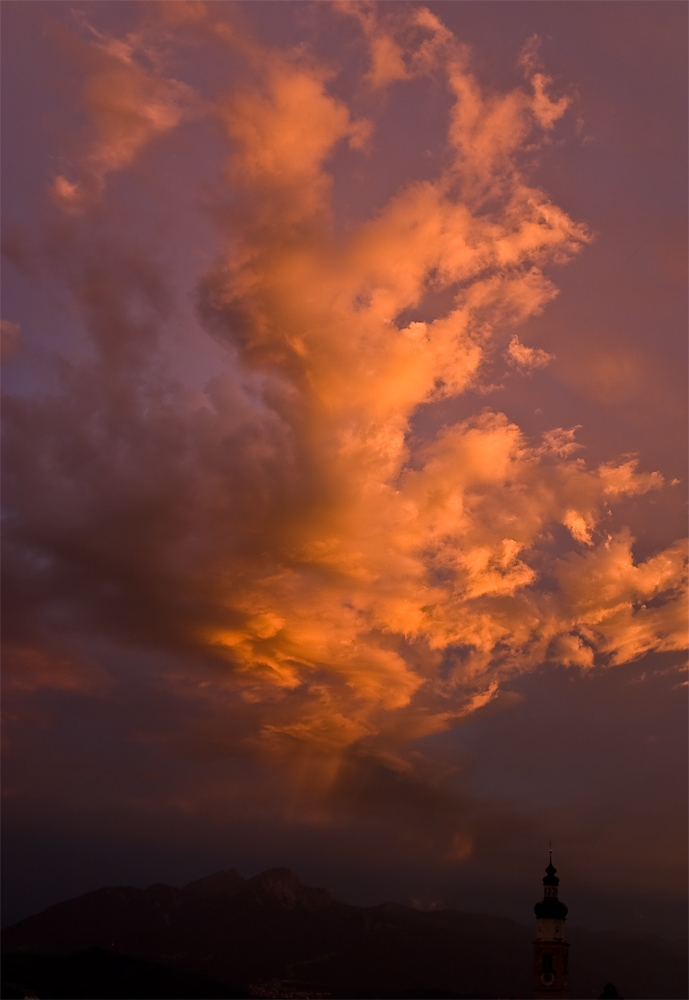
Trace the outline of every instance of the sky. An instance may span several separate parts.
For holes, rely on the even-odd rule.
[[[686,483],[687,7],[680,2],[270,2],[6,2],[3,19],[4,913],[5,923],[104,884],[182,883],[225,867],[249,875],[282,864],[351,903],[458,907],[530,921],[551,839],[572,923],[684,935],[687,879]]]

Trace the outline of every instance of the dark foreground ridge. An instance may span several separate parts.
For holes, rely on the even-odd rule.
[[[234,989],[221,982],[179,969],[97,948],[91,948],[66,956],[15,954],[3,957],[3,997],[20,1000],[32,994],[38,998],[63,998],[67,1000],[88,1000],[95,997],[111,1000],[133,997],[173,1000],[187,1000],[191,998],[245,998],[248,990],[240,986]]]
[[[73,998],[226,998],[247,997],[342,998],[517,998],[530,996],[531,930],[507,919],[452,910],[424,912],[389,902],[373,907],[356,907],[337,901],[324,889],[308,887],[288,869],[273,869],[246,880],[234,871],[222,871],[179,888],[157,883],[144,890],[123,886],[105,888],[56,905],[3,931],[3,997]],[[613,981],[626,999],[673,1000],[687,997],[686,957],[679,947],[660,939],[623,932],[592,933],[574,928],[569,933],[572,946],[571,997],[598,998],[605,983]]]

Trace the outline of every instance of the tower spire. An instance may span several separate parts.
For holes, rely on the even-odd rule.
[[[534,942],[533,989],[533,997],[539,1000],[565,1000],[569,997],[568,984],[568,952],[569,946],[565,938],[565,923],[568,909],[558,898],[559,879],[552,861],[552,841],[549,841],[549,861],[543,879],[544,893],[543,900],[534,907],[537,923],[537,934]]]

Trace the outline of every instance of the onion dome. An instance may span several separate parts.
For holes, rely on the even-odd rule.
[[[559,879],[555,874],[557,869],[552,865],[552,855],[549,864],[545,870],[547,875],[543,879],[543,886],[559,886]]]
[[[552,852],[550,852],[549,864],[545,870],[546,874],[543,879],[544,891],[544,899],[535,905],[534,910],[537,919],[565,920],[568,912],[567,906],[558,899],[558,891],[559,879],[556,874],[556,869],[552,863]]]
[[[565,920],[568,912],[567,906],[556,897],[546,897],[534,906],[534,912],[537,919],[544,919]]]

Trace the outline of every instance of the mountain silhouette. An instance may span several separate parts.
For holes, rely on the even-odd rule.
[[[287,868],[273,868],[246,880],[234,870],[221,871],[178,888],[159,883],[144,889],[121,886],[104,888],[54,906],[3,931],[4,978],[12,978],[42,998],[62,996],[107,996],[107,962],[121,970],[126,981],[127,962],[148,962],[147,969],[130,967],[132,991],[118,996],[182,996],[160,985],[172,969],[180,975],[201,977],[190,996],[343,997],[528,997],[531,990],[531,929],[504,918],[447,910],[425,912],[391,902],[371,907],[352,906],[334,899],[326,889],[308,886]],[[623,932],[594,933],[571,927],[572,997],[598,997],[605,983],[613,981],[625,998],[686,998],[687,994],[686,962],[680,947],[656,938]],[[50,984],[51,967],[54,977],[74,975],[86,984],[91,967],[92,980],[84,993],[62,993]]]

